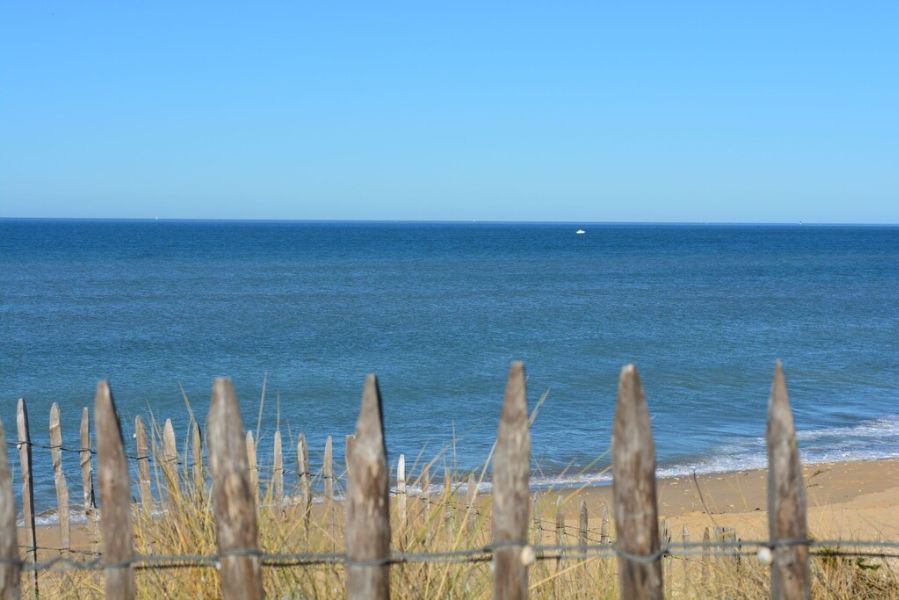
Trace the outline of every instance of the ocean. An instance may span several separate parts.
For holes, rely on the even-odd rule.
[[[526,362],[530,405],[546,394],[532,431],[533,483],[540,487],[605,481],[618,372],[629,361],[638,364],[650,406],[660,475],[672,475],[763,466],[766,407],[775,360],[783,359],[804,461],[828,461],[899,456],[899,227],[592,224],[0,220],[0,413],[9,442],[15,439],[15,404],[18,397],[27,398],[34,442],[48,444],[47,421],[51,402],[61,404],[64,444],[77,449],[81,407],[92,406],[95,381],[107,377],[113,388],[130,452],[134,415],[171,418],[182,441],[189,421],[184,396],[203,423],[214,376],[229,375],[235,384],[246,427],[256,430],[262,396],[260,461],[268,464],[275,427],[287,435],[287,462],[291,464],[296,433],[306,433],[316,469],[327,434],[335,435],[337,462],[342,465],[342,436],[353,431],[365,373],[377,373],[382,391],[389,459],[405,452],[408,463],[434,458],[461,471],[484,464],[495,436],[508,364],[517,358]],[[35,447],[37,509],[56,504],[48,450]],[[73,502],[80,498],[77,454],[63,455]],[[18,454],[9,446],[10,463],[18,474]]]

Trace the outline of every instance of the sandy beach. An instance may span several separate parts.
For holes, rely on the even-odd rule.
[[[813,537],[819,539],[899,539],[899,459],[813,464],[803,468],[807,490],[809,525]],[[763,469],[698,475],[696,481],[691,477],[677,477],[658,480],[659,517],[667,519],[676,541],[680,539],[683,526],[687,526],[691,540],[699,540],[705,527],[733,527],[741,539],[764,539],[767,535],[766,493],[767,472]],[[581,498],[586,500],[590,516],[590,529],[599,528],[603,505],[611,506],[611,486],[541,492],[538,507],[541,518],[546,522],[545,530],[550,530],[555,518],[556,502],[560,497],[567,524],[576,525]],[[72,527],[72,549],[94,553],[100,550],[97,527],[82,524]],[[56,525],[38,527],[38,546],[45,548],[59,548],[59,531]],[[20,544],[25,544],[25,530],[19,529]],[[55,553],[48,549],[38,552],[45,557]]]
[[[899,459],[814,464],[803,467],[807,491],[809,528],[813,537],[819,539],[899,539]],[[692,540],[699,540],[705,527],[721,526],[735,528],[738,536],[744,539],[765,539],[767,535],[767,469],[756,469],[733,472],[699,475],[695,480],[691,477],[677,477],[657,480],[659,517],[667,519],[676,540],[680,538],[682,527],[686,525]],[[580,499],[586,499],[592,528],[604,504],[611,506],[611,486],[603,486],[574,491],[548,492],[540,503],[541,518],[553,521],[557,496],[561,496],[567,522],[576,522]]]

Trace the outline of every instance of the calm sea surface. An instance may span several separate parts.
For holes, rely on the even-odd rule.
[[[343,435],[353,430],[364,374],[376,371],[381,383],[390,457],[442,454],[462,470],[484,462],[495,434],[508,362],[520,358],[527,364],[530,403],[549,393],[532,430],[536,483],[557,485],[595,479],[607,460],[618,370],[625,362],[637,362],[648,395],[661,473],[717,470],[763,465],[766,405],[775,358],[784,360],[804,458],[816,461],[899,456],[899,227],[637,225],[20,221],[0,220],[0,413],[9,440],[15,438],[15,401],[22,395],[28,400],[34,439],[47,444],[47,414],[52,401],[61,404],[65,444],[77,448],[78,420],[99,378],[110,379],[130,444],[134,415],[152,412],[157,419],[172,418],[182,440],[188,421],[181,386],[203,421],[214,375],[233,377],[247,426],[255,429],[263,383],[267,379],[260,451],[265,462],[278,420],[284,433],[306,432],[318,462],[326,435],[335,435],[340,464]],[[50,506],[54,496],[48,451],[36,448],[38,509]],[[73,498],[81,498],[76,455],[66,454]]]

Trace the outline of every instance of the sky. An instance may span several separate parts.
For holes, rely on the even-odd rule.
[[[899,2],[519,3],[283,3],[169,2],[133,3],[6,1],[0,4],[0,217],[582,221],[899,223]]]

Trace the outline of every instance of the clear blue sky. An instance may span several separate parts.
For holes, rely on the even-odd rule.
[[[335,3],[118,3],[5,1],[0,6],[0,217],[64,217],[649,221],[810,222],[899,222],[899,2],[833,3],[607,3],[526,5],[517,3],[373,3],[335,8]]]

